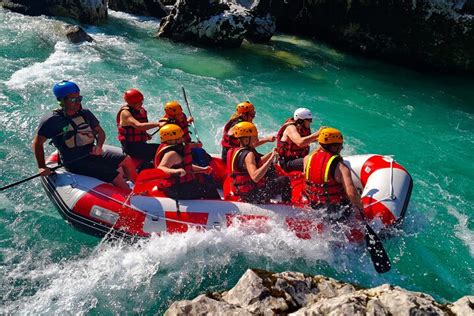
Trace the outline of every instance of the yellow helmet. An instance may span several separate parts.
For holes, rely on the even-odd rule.
[[[336,144],[334,143],[342,144],[343,142],[343,137],[342,133],[338,130],[334,128],[328,127],[329,128],[324,128],[319,134],[318,138],[318,142],[321,144]]]
[[[240,122],[234,126],[234,137],[238,138],[243,137],[257,136],[258,132],[256,127],[253,123],[247,122]]]
[[[171,101],[166,103],[165,104],[164,109],[166,114],[173,116],[174,116],[177,114],[182,112],[182,108],[178,101]]]
[[[184,135],[183,131],[178,125],[174,124],[167,124],[160,129],[159,133],[161,142],[165,142],[171,140],[176,140],[180,138]]]
[[[236,108],[236,112],[239,114],[244,114],[250,112],[255,111],[254,105],[249,101],[244,101],[246,102],[242,102],[238,104],[237,104]]]

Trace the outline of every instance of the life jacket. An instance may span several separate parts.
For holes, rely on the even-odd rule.
[[[186,175],[182,177],[170,177],[162,180],[158,182],[158,188],[163,189],[171,187],[175,185],[189,182],[195,179],[192,168],[192,160],[191,149],[189,145],[187,144],[182,145],[180,144],[169,145],[163,142],[158,148],[156,152],[154,160],[154,165],[156,169],[158,167],[163,157],[166,153],[170,151],[174,151],[178,153],[182,158],[182,162],[178,164],[171,167],[173,169],[183,168],[186,172]]]
[[[245,156],[250,152],[254,153],[257,165],[259,168],[261,160],[260,156],[255,149],[247,147],[241,147],[239,148],[231,148],[228,153],[227,158],[227,174],[230,174],[231,182],[230,191],[233,192],[235,197],[237,198],[248,193],[257,188],[264,186],[266,181],[266,177],[263,177],[257,184],[252,180],[247,170],[245,170],[244,165]]]
[[[302,125],[297,125],[293,119],[289,118],[281,127],[277,134],[277,151],[280,157],[284,158],[287,161],[296,160],[294,159],[302,158],[309,154],[309,145],[307,146],[301,147],[297,145],[288,137],[286,141],[282,141],[283,134],[287,127],[293,124],[302,138],[311,134],[311,130],[308,128],[306,128]]]
[[[238,139],[232,136],[228,135],[229,130],[235,125],[243,121],[244,121],[241,116],[235,118],[228,121],[224,127],[223,136],[221,142],[222,147],[230,149],[231,148],[236,148],[240,147],[240,143]]]
[[[53,139],[53,144],[58,148],[64,148],[71,149],[89,146],[94,144],[96,132],[90,127],[89,123],[86,119],[82,114],[82,109],[74,117],[66,116],[61,108],[54,111],[63,116],[69,123],[58,136]]]
[[[347,198],[342,183],[338,183],[331,174],[330,170],[333,165],[333,169],[342,158],[338,155],[333,155],[325,151],[319,151],[310,155],[305,170],[305,177],[306,181],[305,190],[308,199],[312,206],[318,206],[339,205],[348,199]]]
[[[181,118],[177,119],[178,118],[173,118],[166,114],[165,115],[160,121],[165,121],[167,125],[168,124],[175,124],[179,126],[183,131],[183,142],[188,143],[192,142],[189,129],[189,124],[187,120],[187,116],[183,113],[182,112]]]
[[[131,126],[120,126],[120,115],[123,110],[128,110],[131,114],[134,119],[141,123],[145,123],[148,122],[147,111],[142,107],[137,111],[127,105],[123,105],[117,113],[116,120],[118,132],[118,140],[121,142],[125,141],[125,142],[129,143],[146,142],[148,139],[148,134],[143,130],[139,130]]]

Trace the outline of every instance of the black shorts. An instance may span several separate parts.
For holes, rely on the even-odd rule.
[[[120,153],[114,151],[110,151],[104,150],[101,156],[95,156],[91,155],[74,163],[65,165],[66,170],[77,174],[84,175],[96,178],[105,182],[112,182],[117,176],[119,174],[117,170],[119,166],[125,158],[126,156]]]
[[[151,143],[142,142],[132,143],[121,142],[122,146],[123,152],[133,158],[140,159],[149,162],[153,161],[155,155],[157,150],[160,145]]]

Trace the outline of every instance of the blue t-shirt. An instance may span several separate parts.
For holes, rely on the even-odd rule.
[[[54,111],[46,115],[41,118],[38,129],[37,134],[51,140],[60,153],[62,159],[66,162],[84,155],[90,152],[92,145],[69,148],[65,143],[65,136],[71,124],[71,118],[66,118],[62,111]],[[99,124],[99,122],[89,109],[81,109],[75,117],[82,116],[91,129],[95,129]]]

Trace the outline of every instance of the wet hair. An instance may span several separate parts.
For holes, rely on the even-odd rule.
[[[320,146],[326,151],[331,153],[335,153],[336,152],[332,150],[330,150],[334,147],[332,146],[343,145],[339,143],[327,144],[321,144],[320,142]]]

